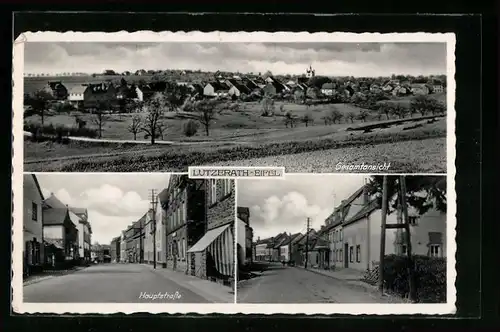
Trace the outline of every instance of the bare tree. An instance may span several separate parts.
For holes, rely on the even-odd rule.
[[[49,111],[49,104],[52,99],[53,101],[53,96],[48,92],[42,89],[37,91],[30,95],[26,95],[24,102],[25,106],[30,106],[30,110],[26,111],[25,116],[36,115],[40,116],[42,127],[44,124],[44,120],[46,116],[50,115]]]
[[[270,116],[274,114],[275,106],[274,100],[272,98],[266,97],[262,99],[262,108],[263,110],[262,115],[265,116]]]
[[[292,111],[287,111],[284,118],[284,122],[287,129],[289,124],[291,129],[292,128],[293,128],[295,124],[295,118],[291,112]]]
[[[314,120],[311,114],[307,113],[302,116],[301,120],[305,125],[307,128],[309,123],[313,123]]]
[[[335,108],[334,108],[330,110],[330,114],[328,116],[330,120],[330,124],[334,124],[338,122],[339,124],[344,116],[342,112]]]
[[[399,118],[401,119],[404,118],[407,112],[407,109],[404,107],[400,105],[396,105],[394,108],[393,106],[392,113],[395,115]]]
[[[379,107],[379,111],[384,114],[385,114],[388,121],[390,119],[391,107],[389,105],[385,104],[381,104]]]
[[[161,93],[157,93],[150,99],[149,99],[145,106],[146,112],[147,112],[145,117],[142,121],[142,125],[141,130],[146,133],[146,137],[150,138],[152,145],[155,144],[155,140],[158,135],[158,129],[162,126],[161,122],[165,108],[168,106],[166,97]]]
[[[365,110],[361,110],[359,114],[358,115],[358,119],[363,120],[361,121],[365,122],[369,115],[369,113]]]
[[[348,113],[346,117],[350,120],[351,120],[351,123],[353,123],[355,118],[356,118],[356,114],[355,113],[351,111],[351,112]]]
[[[195,109],[198,114],[197,120],[201,123],[205,129],[206,136],[209,136],[209,132],[210,126],[212,122],[216,117],[218,113],[218,102],[215,100],[202,100],[196,104]]]
[[[135,115],[132,117],[132,121],[127,128],[128,131],[133,134],[135,141],[137,138],[137,134],[141,131],[142,125],[142,119],[139,115]]]
[[[111,108],[110,102],[102,100],[104,101],[99,101],[97,107],[96,107],[92,109],[93,117],[92,122],[98,126],[99,138],[103,138],[102,137],[103,128],[105,124],[109,119],[108,113]]]

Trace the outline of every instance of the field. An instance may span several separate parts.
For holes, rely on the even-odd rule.
[[[380,101],[377,103],[384,103],[402,106],[402,107],[409,108],[411,104],[412,99],[416,98],[414,97],[416,96],[406,96],[404,97],[394,97],[393,99],[389,100]],[[436,100],[439,102],[446,104],[446,93],[435,93],[437,94],[432,94],[428,95],[428,97]]]
[[[258,158],[272,158],[262,161],[266,165],[284,162],[283,166],[288,166],[290,171],[306,171],[313,167],[315,171],[334,172],[334,161],[375,163],[391,161],[392,165],[388,172],[417,172],[428,171],[441,172],[445,170],[446,153],[445,148],[446,122],[443,118],[435,122],[422,124],[422,126],[407,130],[397,127],[384,129],[370,133],[350,132],[325,126],[303,127],[254,135],[245,136],[245,140],[234,142],[234,139],[207,145],[194,142],[183,146],[159,145],[153,146],[147,145],[70,142],[69,144],[45,143],[35,143],[25,140],[25,171],[112,171],[117,172],[140,171],[185,171],[188,166],[215,164],[238,164],[243,167],[261,163]],[[316,152],[316,166],[308,164],[309,157],[300,154]]]

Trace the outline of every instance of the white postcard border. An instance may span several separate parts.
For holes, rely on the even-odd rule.
[[[142,31],[131,33],[122,31],[114,33],[92,32],[87,33],[77,32],[27,32],[20,35],[13,44],[13,153],[12,160],[13,224],[12,237],[13,241],[12,262],[12,308],[17,313],[37,313],[74,314],[97,313],[101,314],[118,313],[130,314],[140,312],[177,314],[182,313],[210,314],[214,313],[237,314],[302,314],[311,315],[334,314],[372,314],[377,315],[398,314],[451,314],[455,312],[456,291],[455,287],[456,271],[456,225],[455,160],[456,155],[455,118],[455,35],[451,33],[364,33],[358,34],[354,33],[262,32],[165,32]],[[441,304],[277,304],[197,304],[99,303],[24,303],[22,292],[22,253],[23,236],[22,232],[23,208],[22,192],[23,174],[23,138],[24,46],[24,42],[110,42],[108,41],[131,42],[275,42],[347,42],[351,43],[374,42],[404,42],[408,43],[429,42],[447,42],[447,170],[448,214],[447,237],[455,241],[448,241],[447,284],[447,303]],[[358,175],[350,173],[333,173],[339,175]],[[332,173],[313,174],[324,177]],[[430,174],[407,174],[411,175],[432,175]],[[296,175],[313,175],[306,173],[300,174]]]

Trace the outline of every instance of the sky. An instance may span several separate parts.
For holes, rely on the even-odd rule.
[[[136,174],[54,174],[47,173],[36,175],[45,198],[49,197],[52,192],[62,202],[72,207],[87,208],[89,219],[92,229],[92,243],[109,244],[113,238],[121,235],[121,231],[144,215],[150,207],[150,195],[151,189],[156,189],[158,193],[168,186],[169,174],[152,173]]]
[[[305,233],[307,217],[311,218],[311,227],[317,230],[323,225],[325,220],[342,201],[346,199],[364,184],[365,175],[323,175],[306,174],[302,175],[287,175],[286,179],[266,180],[239,180],[237,188],[237,202],[238,206],[250,207],[250,225],[253,229],[254,239],[271,237],[283,232],[294,234],[298,232]]]
[[[264,73],[269,70],[274,74],[303,74],[311,64],[316,71],[316,75],[335,76],[356,76],[367,77],[388,76],[395,74],[423,75],[446,74],[446,43],[341,43],[337,42],[325,43],[220,43],[168,42],[161,43],[57,42],[32,42],[25,45],[25,74],[75,72],[98,73],[111,69],[120,72],[142,69],[148,70],[187,69],[217,72],[217,70],[244,73]]]

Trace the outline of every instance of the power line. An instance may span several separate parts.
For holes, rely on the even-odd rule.
[[[310,219],[308,216],[307,220],[307,224],[306,239],[306,254],[305,263],[305,267],[307,270],[308,263],[308,259],[309,245],[309,241],[310,223]]]
[[[153,266],[155,270],[156,268],[156,255],[157,257],[156,250],[156,245],[157,247],[156,240],[156,214],[157,196],[156,191],[155,189],[151,189],[150,197],[151,207],[150,211],[151,213],[151,220],[153,227],[152,226],[153,244],[153,253],[154,257],[153,258]]]

